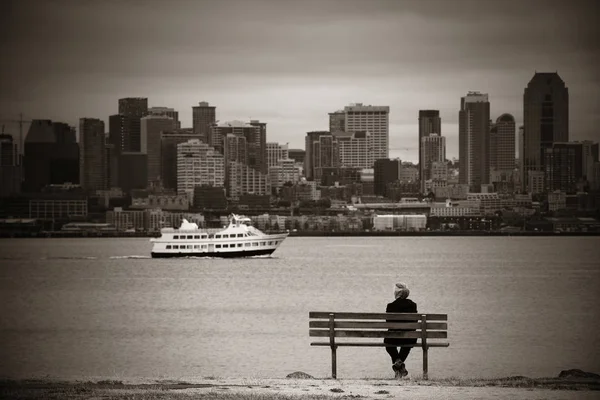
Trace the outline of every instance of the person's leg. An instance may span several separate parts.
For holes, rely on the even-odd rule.
[[[385,348],[387,352],[390,356],[391,357],[392,365],[399,357],[399,355],[397,347],[393,346],[391,347],[385,347]],[[389,344],[393,344],[392,341],[388,340],[389,339],[384,339],[384,343]]]
[[[412,348],[413,347],[401,347],[399,352],[398,355],[399,359],[403,362],[406,360]]]

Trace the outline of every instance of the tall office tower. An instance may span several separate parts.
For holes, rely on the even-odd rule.
[[[222,154],[224,154],[224,139],[227,134],[235,134],[244,136],[248,145],[248,138],[260,128],[238,120],[214,124],[210,128],[208,138],[208,144],[213,147]]]
[[[148,109],[148,114],[151,115],[157,115],[166,116],[172,118],[174,122],[175,127],[172,129],[179,129],[181,128],[181,124],[179,120],[179,116],[178,111],[172,108],[166,107],[152,107]]]
[[[80,179],[80,184],[85,191],[92,192],[99,190],[106,189],[107,180],[106,175],[107,168],[106,163],[106,145],[105,126],[103,120],[92,118],[80,118],[79,123],[79,141],[80,155],[79,159]]]
[[[400,159],[381,159],[375,160],[374,167],[374,195],[387,197],[387,186],[388,184],[399,180],[402,163]]]
[[[339,149],[339,163],[341,167],[368,168],[373,168],[374,162],[372,149],[374,145],[373,136],[365,131],[360,131],[356,132],[337,132],[332,134],[336,137]]]
[[[441,119],[439,115],[439,110],[419,110],[419,145],[419,178],[421,181],[421,187],[423,191],[424,185],[424,179],[422,178],[423,172],[424,164],[421,158],[422,150],[422,138],[428,136],[433,133],[437,134],[441,136]]]
[[[148,114],[148,98],[123,98],[118,100],[118,114],[125,117],[124,123],[122,128],[124,137],[122,140],[125,145],[122,149],[122,151],[129,152],[139,152],[141,145],[141,118]],[[111,130],[110,122],[109,118],[109,130]]]
[[[423,191],[425,181],[433,179],[432,172],[432,163],[443,163],[446,159],[446,144],[445,137],[435,133],[431,133],[422,137],[420,146],[421,152],[419,159],[420,159],[420,175],[421,187]]]
[[[177,145],[193,139],[198,139],[198,134],[193,133],[192,129],[179,129],[168,132],[161,132],[161,180],[162,186],[166,189],[177,190]]]
[[[544,149],[544,161],[543,161],[545,172],[545,192],[561,191],[567,193],[575,193],[577,190],[577,183],[583,176],[583,147],[581,143],[571,142],[554,142],[552,146]]]
[[[339,110],[329,114],[329,132],[336,132],[345,131],[346,127],[345,123],[346,119],[346,114],[344,110]]]
[[[12,135],[0,134],[0,197],[6,197],[20,193],[22,177],[22,173],[17,143],[14,143]]]
[[[110,189],[118,186],[118,156],[115,150],[115,145],[111,143],[107,142],[105,145],[105,163],[106,167],[105,172],[105,188]],[[108,133],[104,135],[108,137]]]
[[[268,165],[266,149],[267,123],[261,122],[258,120],[251,120],[249,124],[259,129],[252,131],[248,131],[246,137],[248,149],[248,165],[264,174],[268,174]]]
[[[345,132],[368,131],[373,137],[373,160],[388,158],[389,152],[389,106],[366,106],[361,103],[356,103],[345,107]]]
[[[324,169],[333,168],[338,168],[340,164],[339,147],[337,137],[330,134],[319,136],[317,140],[312,143],[312,148],[311,153],[312,159],[311,163],[313,168],[314,180],[320,182],[322,178]]]
[[[304,167],[306,179],[310,181],[314,180],[314,160],[313,162],[314,155],[313,144],[318,141],[319,137],[324,135],[328,135],[331,133],[328,131],[312,131],[307,133],[305,139],[305,148]]]
[[[175,129],[176,121],[165,113],[161,114],[155,114],[151,113],[141,119],[141,145],[140,152],[147,155],[147,177],[149,186],[159,185],[161,173],[161,132],[169,132]]]
[[[65,123],[54,123],[49,120],[32,120],[24,145],[23,173],[24,177],[24,192],[40,192],[47,184],[61,184],[66,182],[79,183],[79,150],[74,129]]]
[[[125,193],[129,193],[135,189],[146,189],[148,185],[147,164],[147,155],[140,152],[121,152],[118,157],[118,166],[117,177],[118,185]]]
[[[489,184],[489,163],[490,105],[487,94],[482,94],[479,92],[468,92],[467,96],[461,98],[461,109],[459,113],[459,183],[469,185],[470,192],[480,192],[482,184]]]
[[[521,177],[521,182],[529,182],[528,175],[532,171],[544,172],[544,156],[546,148],[551,148],[554,142],[569,142],[569,108],[568,89],[563,81],[557,73],[537,73],[537,71],[524,90],[524,130],[523,153],[520,157],[522,162]]]
[[[205,185],[219,187],[224,187],[225,175],[224,157],[207,144],[198,139],[192,139],[177,145],[177,190],[178,194],[187,194],[193,203],[194,187]]]
[[[210,140],[209,135],[211,126],[216,123],[216,106],[210,106],[208,102],[201,101],[198,106],[192,106],[193,120],[193,132],[199,136],[200,140],[210,144]]]
[[[266,144],[267,162],[268,168],[278,165],[278,161],[282,159],[288,159],[289,157],[288,144],[282,145],[276,142],[267,142]]]
[[[224,136],[224,150],[225,180],[225,185],[228,194],[230,188],[228,179],[229,177],[229,168],[232,163],[239,163],[244,165],[248,165],[248,154],[246,137],[240,134],[229,133]]]
[[[580,143],[582,147],[582,170],[583,178],[590,182],[594,174],[594,164],[598,162],[599,158],[600,148],[599,143],[590,141],[583,141],[581,142],[573,142],[576,143]]]
[[[490,171],[513,171],[515,167],[515,131],[516,127],[514,117],[509,114],[503,114],[491,125],[490,134]]]
[[[271,194],[271,188],[268,174],[264,174],[257,170],[241,163],[235,162],[230,162],[228,167],[227,186],[227,195],[229,198],[236,199],[245,194],[266,195]]]

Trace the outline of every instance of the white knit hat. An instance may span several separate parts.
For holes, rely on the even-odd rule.
[[[396,299],[400,298],[401,299],[405,299],[409,297],[410,291],[406,285],[405,283],[400,282],[395,284],[395,288],[394,293]]]

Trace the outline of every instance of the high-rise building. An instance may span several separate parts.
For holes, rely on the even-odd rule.
[[[177,145],[193,139],[198,139],[198,135],[194,133],[191,129],[179,129],[168,132],[161,132],[161,180],[162,186],[166,189],[177,190],[178,185],[177,168],[178,159],[177,150]]]
[[[423,172],[424,164],[421,158],[422,154],[422,138],[434,133],[441,136],[441,119],[439,115],[439,110],[419,110],[419,116],[418,120],[419,124],[419,139],[418,137],[419,145],[419,178],[422,183],[422,188],[424,183]]]
[[[388,158],[389,152],[389,106],[366,106],[361,103],[357,103],[344,107],[345,117],[345,132],[367,131],[373,138],[373,160]]]
[[[85,191],[91,192],[106,189],[107,180],[106,177],[107,168],[106,161],[106,144],[105,125],[102,120],[94,118],[80,118],[79,123],[79,144],[80,154],[79,158],[80,184]]]
[[[470,191],[476,193],[481,191],[481,185],[489,183],[489,161],[490,105],[487,94],[483,94],[479,92],[469,92],[466,96],[461,98],[461,109],[459,113],[459,183],[469,185]]]
[[[118,162],[117,177],[118,185],[125,193],[129,193],[133,190],[140,189],[146,189],[148,184],[147,165],[147,155],[140,152],[121,152],[118,157]]]
[[[421,138],[421,142],[420,149],[421,149],[419,171],[420,169],[419,177],[422,191],[424,193],[425,181],[433,179],[432,172],[432,163],[444,163],[446,159],[446,144],[445,137],[435,133],[430,133]]]
[[[503,171],[514,170],[515,166],[515,121],[513,116],[509,114],[502,114],[491,127],[490,132],[490,170]]]
[[[320,136],[326,135],[330,135],[330,131],[312,131],[307,133],[305,139],[305,148],[304,167],[306,178],[310,181],[314,180],[314,153],[313,144],[318,141]]]
[[[537,73],[537,71],[524,90],[524,129],[523,152],[521,156],[521,182],[529,182],[528,175],[530,171],[537,171],[544,172],[545,148],[551,148],[554,142],[569,142],[569,101],[568,90],[565,83],[557,73]]]
[[[577,183],[583,176],[583,153],[583,147],[581,143],[565,142],[554,142],[552,146],[544,149],[544,160],[543,162],[545,170],[545,192],[549,192],[560,191],[566,193],[575,193],[577,190]]]
[[[0,134],[0,197],[5,197],[20,193],[22,180],[22,171],[20,163],[20,156],[18,152],[18,144],[13,142],[13,136],[5,134]]]
[[[346,114],[344,110],[339,110],[329,114],[329,132],[336,132],[345,131],[346,127],[345,123],[346,119]]]
[[[267,123],[261,122],[258,120],[251,120],[249,125],[259,128],[253,131],[248,131],[246,137],[248,149],[248,165],[264,174],[268,174],[268,165],[266,149],[267,127]]]
[[[177,121],[165,114],[151,113],[141,119],[141,143],[140,152],[147,155],[147,171],[148,183],[155,184],[160,181],[161,171],[161,132],[170,132],[174,129]]]
[[[167,116],[173,119],[175,125],[173,129],[181,129],[181,124],[179,120],[179,113],[175,109],[167,107],[152,107],[148,109],[148,114],[151,115]]]
[[[300,149],[289,149],[288,152],[289,158],[290,158],[294,159],[296,163],[303,164],[304,164],[305,160],[306,150]]]
[[[52,184],[61,184],[68,182],[75,184],[79,183],[79,149],[76,139],[75,129],[67,124],[54,122],[47,120],[32,120],[24,145],[23,173],[24,179],[24,192],[39,192],[46,186]]]
[[[212,147],[198,139],[192,139],[177,145],[177,190],[178,194],[187,194],[193,204],[194,200],[194,187],[206,185],[217,187],[224,187],[225,175],[224,157]]]
[[[118,100],[118,115],[125,117],[120,120],[121,124],[118,126],[121,136],[120,141],[117,137],[113,142],[117,148],[125,152],[139,152],[141,147],[141,118],[148,114],[148,98],[123,98]],[[111,119],[109,117],[109,129],[110,133],[109,137],[113,136],[113,128]]]
[[[209,139],[210,127],[216,123],[216,106],[210,106],[208,102],[201,101],[198,106],[192,106],[193,120],[193,132],[198,135],[200,139],[206,143],[210,144]]]
[[[402,167],[402,163],[400,159],[381,159],[375,160],[374,167],[374,194],[380,196],[387,197],[387,186],[388,184],[399,180],[400,176],[400,171]]]
[[[228,183],[227,190],[227,196],[232,199],[238,199],[243,195],[247,194],[260,195],[267,195],[271,194],[269,176],[247,165],[236,162],[230,162],[228,168],[227,167],[228,173],[227,179]]]
[[[340,166],[339,148],[337,137],[330,134],[320,135],[316,139],[312,144],[311,155],[312,159],[311,162],[314,180],[320,182],[322,178],[324,169],[337,168]]]
[[[365,131],[358,131],[354,132],[337,132],[333,133],[337,140],[339,151],[339,165],[342,167],[367,168],[373,168],[374,160],[372,151],[374,144],[372,135]]]
[[[284,159],[289,159],[288,144],[282,145],[276,142],[266,142],[267,162],[268,168],[278,165],[278,161]]]
[[[122,98],[118,100],[118,114],[123,115],[141,118],[147,114],[148,110],[148,99],[139,97],[132,97],[128,98]]]
[[[269,174],[271,186],[273,188],[275,188],[279,191],[283,185],[290,182],[294,184],[300,181],[301,173],[301,167],[297,166],[295,160],[291,159],[280,158],[275,166],[269,166]]]

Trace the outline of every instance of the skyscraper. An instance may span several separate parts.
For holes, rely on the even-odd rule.
[[[419,135],[418,139],[419,153],[419,178],[421,182],[421,188],[423,192],[424,186],[423,170],[425,166],[421,158],[422,152],[422,138],[428,136],[433,133],[437,134],[441,136],[441,119],[439,115],[439,110],[419,110]]]
[[[389,152],[389,106],[366,106],[361,103],[357,103],[344,107],[345,117],[345,132],[367,131],[373,137],[373,160],[388,158]]]
[[[79,140],[80,156],[79,160],[80,170],[80,184],[84,190],[92,192],[106,188],[107,181],[106,176],[107,169],[106,162],[106,145],[105,126],[103,121],[95,118],[80,118],[79,125]]]
[[[161,176],[162,186],[167,189],[176,190],[178,185],[177,166],[178,159],[177,150],[177,145],[193,139],[197,139],[198,135],[194,134],[191,129],[180,129],[167,132],[161,132]]]
[[[399,180],[400,176],[400,171],[402,167],[402,163],[400,159],[380,159],[375,161],[374,166],[374,193],[375,195],[387,197],[387,186],[388,184]]]
[[[520,157],[522,167],[521,171],[522,177],[520,182],[529,182],[528,175],[531,171],[544,172],[545,149],[550,148],[554,142],[569,142],[569,108],[568,89],[563,81],[557,73],[537,73],[537,71],[524,90],[524,126],[523,153]]]
[[[267,163],[268,167],[277,166],[279,160],[285,160],[289,158],[288,148],[288,144],[282,145],[276,142],[266,142],[267,158]]]
[[[433,179],[432,172],[432,165],[435,163],[441,163],[445,162],[446,156],[446,142],[444,137],[436,133],[431,133],[421,138],[420,170],[420,180],[422,193],[424,191],[425,185],[425,181]]]
[[[461,98],[461,109],[459,112],[459,183],[464,184],[468,184],[471,192],[481,192],[481,185],[489,183],[489,163],[490,105],[487,94],[483,94],[479,92],[468,92],[467,96]]]
[[[216,123],[216,106],[210,106],[208,102],[201,101],[198,106],[192,106],[193,120],[193,132],[198,135],[200,140],[204,141],[205,143],[209,143],[209,134],[211,126]]]
[[[253,131],[248,131],[246,134],[248,153],[248,166],[255,169],[263,174],[268,174],[268,164],[266,148],[267,128],[267,123],[256,120],[251,120],[250,125],[259,128]]]
[[[193,203],[194,189],[196,187],[206,185],[219,187],[223,187],[225,178],[224,156],[211,147],[198,139],[193,139],[177,145],[177,188],[178,194],[187,194]]]
[[[123,98],[118,100],[118,114],[109,117],[109,142],[115,145],[115,149],[117,153],[126,152],[140,152],[141,148],[141,118],[148,114],[147,98]]]
[[[346,114],[344,110],[339,110],[329,114],[329,131],[333,133],[334,132],[345,131],[346,127],[345,128]]]
[[[13,136],[5,134],[0,134],[0,197],[4,197],[13,195],[19,193],[21,189],[22,173],[20,162],[20,156],[18,152],[18,144],[13,142]]]
[[[179,118],[179,113],[175,109],[167,107],[152,107],[148,109],[148,114],[151,115],[167,116],[173,119],[175,125],[173,129],[180,129],[181,125]]]
[[[491,127],[490,132],[490,171],[512,171],[515,167],[515,136],[516,125],[513,115],[505,113],[501,115]]]
[[[164,114],[149,114],[141,119],[141,153],[147,154],[147,173],[148,183],[155,183],[159,181],[161,173],[161,132],[171,132],[175,127],[176,121],[172,118]]]
[[[313,144],[318,141],[320,136],[331,134],[329,131],[312,131],[307,133],[305,139],[305,145],[304,170],[307,180],[314,180],[314,151]]]

